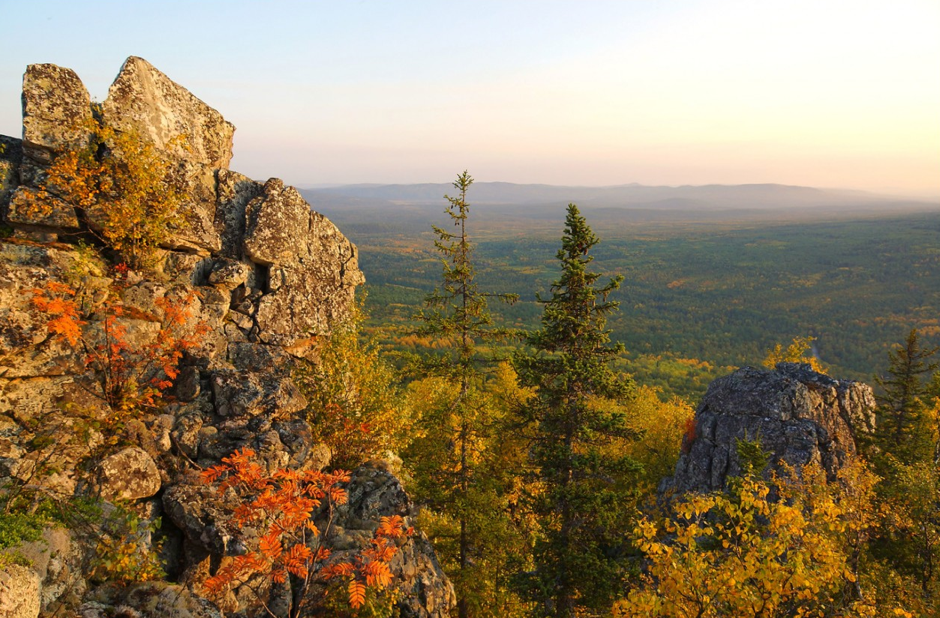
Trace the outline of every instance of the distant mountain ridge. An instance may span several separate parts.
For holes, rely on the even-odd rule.
[[[827,208],[894,209],[898,207],[923,209],[940,208],[939,203],[880,195],[858,191],[823,189],[809,187],[775,184],[648,186],[635,183],[600,187],[535,184],[519,184],[503,182],[475,182],[470,193],[470,203],[480,206],[514,205],[519,206],[558,206],[573,202],[584,208],[610,208],[680,210],[695,210],[782,209],[823,207]],[[443,196],[454,192],[452,185],[445,183],[422,183],[418,184],[360,184],[301,190],[302,194],[315,205],[323,203],[352,208],[375,208],[383,205],[440,206],[443,202]]]

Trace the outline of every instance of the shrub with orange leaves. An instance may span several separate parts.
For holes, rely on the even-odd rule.
[[[140,345],[130,343],[126,318],[138,317],[118,303],[108,301],[103,308],[105,316],[100,322],[100,333],[94,336],[83,328],[89,324],[87,317],[81,314],[75,288],[51,279],[43,287],[30,290],[32,306],[48,318],[45,327],[52,337],[62,338],[72,347],[80,345],[84,348],[83,366],[93,374],[98,386],[98,395],[109,404],[115,414],[108,423],[120,422],[128,413],[140,408],[155,406],[179,374],[178,364],[185,352],[198,346],[207,329],[204,323],[191,324],[196,298],[192,292],[178,297],[160,297],[153,302],[162,313],[159,330],[148,344]],[[119,264],[116,268],[116,286],[120,287],[126,268]],[[116,296],[116,289],[111,289],[111,295]],[[153,321],[154,316],[144,316]]]
[[[203,471],[203,481],[215,484],[220,494],[234,489],[244,500],[232,516],[238,527],[250,526],[262,532],[255,547],[224,565],[203,584],[208,595],[216,596],[259,575],[269,578],[274,583],[284,583],[292,575],[299,594],[292,595],[296,600],[289,613],[292,618],[298,616],[312,582],[326,582],[332,579],[347,579],[348,606],[357,611],[365,602],[367,587],[382,589],[391,585],[392,576],[388,563],[397,551],[395,540],[412,533],[412,529],[404,530],[401,516],[383,517],[370,546],[357,555],[353,562],[341,561],[330,562],[331,552],[323,543],[333,524],[334,506],[344,504],[348,496],[340,484],[349,482],[349,474],[342,471],[327,473],[314,470],[300,471],[282,468],[269,475],[254,459],[255,452],[247,447],[223,459],[222,464]],[[325,522],[318,528],[313,516],[324,511]]]
[[[388,565],[398,550],[396,540],[413,535],[414,531],[411,527],[405,528],[403,518],[398,515],[381,517],[379,525],[369,546],[361,551],[352,562],[339,562],[326,566],[323,570],[324,580],[337,579],[343,582],[343,587],[347,594],[344,600],[352,611],[348,611],[339,603],[332,603],[330,608],[337,614],[359,616],[363,610],[369,609],[368,616],[381,614],[382,599],[377,594],[388,589],[394,578]],[[385,601],[394,602],[394,597],[385,597]]]
[[[192,316],[195,296],[191,293],[177,298],[156,298],[155,304],[163,313],[159,330],[149,343],[135,346],[129,339],[126,319],[135,316],[122,305],[109,305],[105,318],[101,323],[101,336],[94,342],[86,342],[86,367],[93,370],[98,382],[101,396],[117,414],[114,420],[119,420],[137,408],[156,406],[179,373],[178,364],[186,350],[197,348],[208,327],[200,323],[190,329],[186,327]]]
[[[32,303],[35,308],[49,317],[46,328],[52,336],[61,336],[72,346],[77,345],[82,333],[81,328],[86,322],[80,319],[78,306],[75,299],[76,290],[64,283],[49,280],[43,288],[36,288],[28,291],[32,294]]]

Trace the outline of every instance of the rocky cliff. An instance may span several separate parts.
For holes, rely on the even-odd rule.
[[[201,583],[224,562],[243,550],[232,529],[230,513],[196,473],[244,446],[256,451],[267,468],[320,469],[329,464],[329,450],[313,442],[303,413],[307,402],[290,377],[293,358],[315,354],[317,341],[349,313],[356,286],[363,282],[355,248],[328,219],[313,211],[294,189],[273,178],[262,184],[229,169],[234,127],[214,110],[140,58],[128,58],[101,105],[92,105],[84,85],[71,70],[52,65],[30,65],[23,79],[23,140],[0,135],[0,215],[9,232],[0,244],[0,489],[8,499],[16,491],[62,504],[81,496],[99,498],[106,514],[120,503],[141,519],[140,551],[159,551],[167,576],[165,580],[121,587],[108,586],[91,575],[96,540],[88,531],[48,526],[40,540],[18,547],[23,564],[0,560],[0,616],[36,616],[62,610],[88,618],[103,616],[217,616],[221,613],[258,616],[262,612],[256,594],[238,588],[217,604],[200,597]],[[106,124],[118,131],[133,131],[154,145],[171,164],[173,181],[186,198],[177,221],[161,241],[154,267],[145,273],[115,269],[105,247],[97,248],[95,212],[42,188],[50,163],[64,150],[89,142],[88,123]],[[118,333],[130,350],[156,350],[172,330],[176,339],[191,341],[178,360],[172,387],[157,405],[138,405],[133,415],[117,409],[93,353]],[[414,508],[396,479],[379,465],[355,471],[348,487],[351,502],[339,511],[330,544],[345,549],[366,545],[381,516],[397,514],[411,520]],[[447,616],[455,596],[426,539],[419,533],[402,545],[391,565],[403,616]],[[67,290],[82,336],[54,336],[50,323],[57,289]],[[142,365],[136,380],[144,381],[150,368]]]
[[[806,364],[780,363],[771,371],[746,367],[713,382],[709,387],[696,412],[693,426],[686,436],[674,476],[664,481],[661,488],[665,492],[706,492],[724,489],[727,477],[741,474],[742,466],[736,445],[738,440],[758,442],[767,456],[768,471],[777,469],[784,463],[795,468],[813,463],[821,466],[832,479],[847,459],[856,453],[856,437],[860,432],[873,429],[875,400],[871,387],[862,383],[836,380],[814,371]]]

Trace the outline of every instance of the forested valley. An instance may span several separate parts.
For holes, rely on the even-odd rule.
[[[940,291],[940,214],[928,213],[850,218],[681,222],[647,221],[632,225],[600,216],[596,226],[572,204],[559,231],[555,218],[489,222],[470,207],[472,178],[463,173],[448,195],[445,214],[422,231],[417,218],[339,221],[360,247],[368,294],[358,321],[334,342],[319,372],[355,377],[360,399],[325,407],[323,438],[360,461],[389,448],[400,456],[403,479],[422,508],[421,522],[456,587],[460,616],[937,616],[935,560],[940,554],[939,472],[940,373],[936,365]],[[863,418],[847,408],[814,414],[842,414],[852,436],[839,447],[838,429],[828,424],[833,455],[818,450],[795,467],[774,450],[774,436],[739,429],[718,487],[685,493],[676,467],[693,470],[707,425],[692,412],[710,382],[744,365],[774,369],[736,373],[719,388],[737,388],[734,380],[801,380],[811,389],[858,388],[829,379],[857,378],[877,385],[875,415]]]
[[[658,211],[604,208],[583,210],[603,242],[595,249],[595,268],[608,275],[624,275],[623,285],[611,296],[623,306],[609,321],[613,339],[625,344],[620,366],[643,382],[694,404],[712,379],[742,365],[759,365],[770,347],[797,337],[815,337],[813,352],[840,377],[869,381],[885,371],[888,351],[916,327],[926,344],[940,345],[940,214],[936,211],[900,213],[793,209],[786,211],[731,210],[719,212]],[[389,351],[415,349],[410,320],[439,279],[440,263],[429,222],[442,222],[441,207],[334,205],[316,203],[360,248],[360,262],[367,278],[368,328]],[[476,208],[469,230],[475,246],[476,279],[482,290],[519,293],[518,303],[491,307],[496,321],[508,328],[533,328],[542,314],[535,295],[546,293],[557,272],[554,256],[562,226],[563,205],[515,214],[511,206]]]

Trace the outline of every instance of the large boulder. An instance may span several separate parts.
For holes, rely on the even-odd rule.
[[[834,379],[814,371],[806,364],[781,363],[772,371],[746,367],[713,382],[709,387],[695,415],[693,431],[686,436],[674,476],[664,482],[663,489],[678,492],[705,492],[723,489],[727,478],[741,474],[743,465],[738,456],[737,440],[758,441],[768,457],[770,470],[778,469],[782,463],[797,469],[808,464],[819,464],[832,479],[848,459],[856,453],[855,435],[874,428],[874,396],[870,386],[858,382]]]
[[[74,231],[80,227],[74,206],[59,199],[54,195],[47,195],[37,191],[45,170],[55,154],[66,149],[80,147],[88,142],[93,119],[89,93],[79,78],[72,70],[51,64],[35,64],[28,67],[23,79],[23,128],[22,155],[18,170],[20,186],[11,194],[4,216],[7,221],[26,228],[56,231]]]
[[[101,496],[106,500],[115,501],[137,500],[155,495],[161,488],[161,476],[156,464],[147,452],[138,447],[128,447],[103,459],[98,466],[98,482]]]
[[[221,249],[221,237],[215,224],[216,170],[227,168],[232,156],[233,126],[216,111],[141,58],[129,57],[109,90],[108,97],[101,106],[104,123],[118,130],[133,131],[165,153],[168,159],[174,162],[173,181],[188,198],[182,209],[183,224],[166,239],[164,245],[169,248],[207,253]]]
[[[227,169],[232,157],[234,126],[225,120],[220,113],[174,82],[144,59],[132,56],[127,59],[109,90],[108,97],[102,105],[102,113],[107,123],[119,130],[136,130],[140,135],[178,159],[197,162],[211,168]]]
[[[264,193],[247,204],[244,253],[253,262],[267,268],[266,293],[259,300],[256,317],[261,341],[290,348],[311,338],[329,333],[330,326],[346,318],[352,305],[355,287],[365,281],[358,267],[356,248],[325,216],[313,212],[294,187],[286,187],[279,179],[271,179],[264,186]]]
[[[87,142],[89,123],[93,120],[89,93],[74,71],[51,64],[35,64],[27,67],[23,80],[23,139],[25,155],[39,163],[49,163],[52,154],[63,149],[81,146]]]

